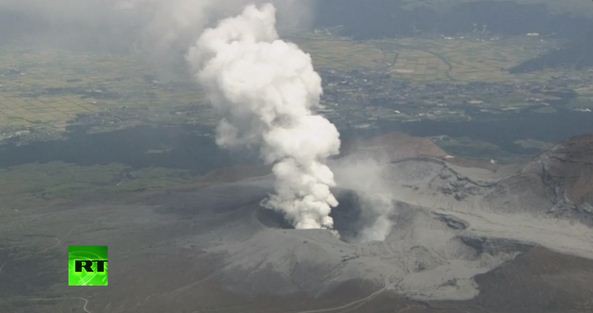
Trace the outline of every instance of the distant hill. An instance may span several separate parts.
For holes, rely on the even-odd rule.
[[[575,40],[565,48],[555,50],[538,57],[529,60],[511,69],[511,73],[523,73],[541,70],[548,68],[566,68],[581,69],[591,67],[593,67],[593,32],[589,32],[588,34],[579,39]]]
[[[586,29],[593,29],[593,20],[585,15],[577,15],[551,9],[547,1],[464,1],[460,0],[440,1],[433,0],[417,1],[413,5],[407,0],[317,0],[316,27],[333,27],[340,26],[342,34],[358,39],[365,39],[415,35],[421,33],[456,34],[476,31],[512,35],[536,32],[568,38],[575,38]]]
[[[496,190],[490,196],[493,205],[500,208],[509,207],[514,207],[533,212],[545,212],[559,216],[575,218],[589,225],[593,225],[593,135],[584,135],[567,141],[542,154],[537,158],[527,164],[518,175],[514,175],[500,182]]]
[[[556,0],[403,0],[409,7],[428,6],[438,8],[445,8],[465,3],[486,2],[491,2],[495,1],[502,2],[507,2],[511,1],[520,4],[535,4],[544,5],[549,8],[550,11],[561,14],[569,14],[575,16],[593,17],[593,3],[585,0],[564,0],[560,1]]]
[[[542,182],[548,186],[550,191],[554,192],[557,199],[563,201],[570,201],[579,207],[586,208],[593,211],[593,135],[588,135],[573,138],[566,142],[545,153],[526,168],[525,173],[536,174],[541,177]]]

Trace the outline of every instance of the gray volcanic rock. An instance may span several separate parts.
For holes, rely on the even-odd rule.
[[[590,205],[593,203],[593,135],[574,138],[567,142],[556,147],[552,150],[543,154],[533,165],[535,173],[538,173],[545,185],[551,188],[556,202],[569,202],[577,206]],[[536,164],[540,165],[539,171]]]
[[[496,192],[489,195],[499,207],[506,207],[510,209],[520,208],[534,212],[546,213],[561,217],[574,218],[593,225],[593,136],[583,136],[574,138],[565,143],[558,145],[551,150],[542,154],[538,158],[531,162],[517,175],[502,181],[498,184]]]
[[[0,302],[1,312],[44,312],[81,311],[81,302],[89,301],[88,310],[94,312],[170,312],[172,307],[179,312],[426,312],[591,312],[593,288],[593,230],[576,214],[549,214],[556,202],[543,173],[553,173],[551,182],[576,205],[579,194],[586,204],[589,185],[581,186],[588,178],[578,167],[588,166],[590,141],[579,139],[557,147],[515,172],[500,168],[481,168],[475,163],[413,154],[401,140],[391,155],[407,155],[403,158],[381,158],[368,161],[369,152],[347,156],[346,168],[337,160],[335,165],[340,206],[332,211],[337,231],[291,229],[279,213],[262,208],[259,203],[273,190],[272,177],[246,177],[229,172],[229,177],[243,177],[233,182],[208,181],[178,189],[140,193],[116,203],[89,203],[53,204],[10,217],[2,230],[6,244],[15,243],[10,249],[0,246],[0,256],[4,256],[2,277],[9,275],[1,291],[9,295],[12,289],[29,291],[28,281],[39,282],[39,273],[55,273],[45,278],[52,284],[39,283],[39,291],[68,296],[50,299],[34,296],[30,301]],[[67,245],[83,243],[97,244],[97,238],[110,247],[110,288],[73,289],[53,276],[66,277],[62,262]],[[388,223],[378,224],[387,230],[384,240],[370,240],[365,234],[377,227],[377,219]],[[23,224],[37,232],[24,236],[19,231]],[[21,247],[37,244],[36,253],[25,253]],[[71,226],[72,215],[80,218]],[[578,212],[562,207],[561,212]],[[56,260],[49,263],[31,260]]]
[[[374,137],[368,140],[362,140],[346,143],[342,153],[346,155],[356,154],[361,155],[384,156],[393,161],[409,158],[425,157],[438,158],[443,158],[447,156],[447,153],[434,143],[431,139],[415,137],[406,134],[393,132]]]
[[[220,256],[224,261],[223,269],[217,274],[225,286],[237,293],[285,295],[299,293],[319,295],[349,281],[367,281],[378,289],[385,288],[416,299],[470,299],[479,293],[474,277],[491,270],[512,259],[534,245],[542,245],[560,252],[593,258],[593,237],[588,227],[580,223],[572,224],[575,216],[550,215],[549,211],[555,208],[567,209],[575,195],[588,195],[577,187],[584,181],[576,168],[587,168],[589,141],[570,142],[544,154],[514,175],[502,174],[490,169],[463,166],[463,160],[451,163],[427,141],[393,135],[369,141],[369,148],[360,145],[341,161],[334,164],[340,189],[338,193],[341,204],[332,214],[336,222],[336,232],[292,230],[283,221],[281,215],[264,209],[254,203],[244,206],[244,214],[235,214],[236,220],[228,221],[229,225],[207,234],[222,239],[206,250],[210,254]],[[389,220],[387,236],[383,241],[369,240],[364,234],[375,227],[380,219]],[[384,205],[391,202],[389,210],[369,212],[373,205]],[[569,195],[567,202],[557,201],[557,190]],[[266,186],[263,182],[252,180],[249,185]],[[237,229],[244,229],[239,236],[232,235]],[[375,153],[381,156],[375,160],[368,160]],[[353,167],[354,173],[343,173]],[[426,151],[436,154],[427,157]]]
[[[224,261],[223,269],[220,273],[220,279],[226,287],[235,292],[253,295],[270,294],[283,295],[299,293],[320,295],[350,280],[360,280],[372,283],[376,289],[387,288],[418,299],[469,299],[478,294],[477,286],[473,280],[474,275],[487,272],[512,258],[522,249],[508,248],[509,242],[477,238],[461,230],[424,209],[399,203],[397,216],[393,217],[397,225],[384,242],[347,242],[328,231],[314,231],[292,230],[264,227],[242,240],[231,239],[223,241],[208,249],[208,253],[221,256]]]

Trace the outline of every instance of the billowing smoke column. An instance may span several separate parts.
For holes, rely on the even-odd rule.
[[[275,194],[264,202],[265,207],[283,212],[288,220],[298,229],[333,228],[333,221],[329,213],[338,203],[330,189],[335,185],[333,173],[326,164],[326,159],[339,153],[340,143],[339,134],[335,126],[323,117],[312,112],[318,107],[322,90],[320,77],[314,70],[310,56],[302,51],[295,45],[278,39],[274,5],[269,4],[258,7],[250,5],[238,16],[221,21],[216,28],[207,29],[189,52],[187,58],[193,69],[197,80],[207,92],[214,107],[220,111],[224,117],[217,127],[217,143],[226,148],[247,147],[258,148],[265,162],[272,165],[275,178]]]

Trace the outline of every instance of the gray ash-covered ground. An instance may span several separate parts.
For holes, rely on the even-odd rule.
[[[365,211],[364,193],[344,185],[337,191],[341,204],[333,214],[338,234],[322,230],[293,230],[280,214],[261,207],[260,202],[272,189],[270,177],[234,178],[227,182],[203,182],[200,187],[169,190],[165,192],[145,192],[104,203],[95,198],[82,202],[63,204],[50,203],[21,215],[8,217],[2,235],[10,245],[2,247],[2,255],[8,256],[1,266],[0,297],[0,309],[7,312],[50,312],[80,309],[86,299],[89,312],[388,312],[394,311],[423,312],[482,312],[590,312],[593,295],[593,235],[582,214],[554,214],[558,204],[553,195],[539,200],[540,210],[535,210],[531,197],[516,194],[521,177],[530,173],[531,165],[490,168],[481,168],[470,162],[445,158],[426,141],[402,140],[395,135],[379,162],[391,193],[393,208],[388,215],[392,225],[385,241],[367,241],[363,235],[377,217]],[[72,244],[95,244],[110,245],[110,287],[106,289],[75,289],[66,287],[65,270],[56,262],[33,262],[53,258]],[[587,138],[580,138],[558,147],[533,162],[561,154],[573,160],[586,158]],[[565,175],[568,182],[556,178],[557,190],[567,190],[567,199],[579,194],[581,206],[589,201],[587,190],[570,188],[571,175]],[[376,155],[380,144],[371,149],[352,150],[350,157]],[[48,279],[37,287],[24,282],[36,280],[40,271]],[[536,184],[550,181],[533,178],[528,180],[532,190],[541,190]],[[19,261],[29,264],[27,271],[14,272]],[[27,296],[15,297],[11,290],[27,290]],[[557,164],[553,173],[570,173]],[[585,172],[589,163],[585,160],[581,166]],[[340,184],[340,179],[339,166],[335,165]],[[59,273],[57,281],[50,272]]]

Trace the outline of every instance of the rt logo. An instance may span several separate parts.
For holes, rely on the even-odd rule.
[[[68,286],[108,286],[108,247],[104,246],[70,246],[68,249]]]

